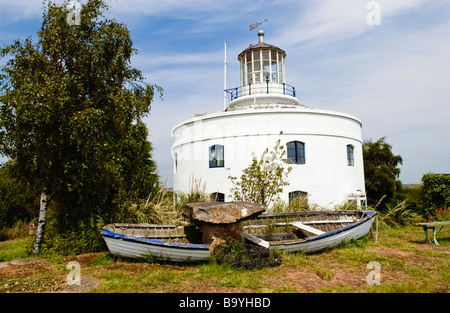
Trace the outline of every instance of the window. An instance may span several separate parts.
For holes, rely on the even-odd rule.
[[[303,142],[295,141],[287,143],[287,158],[288,164],[305,164],[305,145]]]
[[[174,171],[176,174],[178,167],[178,153],[175,153],[174,158]]]
[[[347,156],[348,166],[354,166],[354,146],[350,145],[347,145]]]
[[[292,191],[294,192],[289,192],[289,204],[291,204],[291,202],[297,199],[299,200],[304,199],[306,200],[307,198],[308,193],[303,191]]]
[[[348,194],[347,196],[347,200],[349,204],[353,203],[356,204],[357,207],[366,207],[366,196],[361,190],[357,190],[356,192]]]
[[[270,81],[271,81],[271,73],[270,62],[270,51],[268,50],[262,50],[263,62],[263,82]]]
[[[253,51],[254,64],[253,65],[254,79],[254,83],[260,83],[261,81],[261,61],[260,50],[255,50],[257,51]]]
[[[252,62],[252,52],[248,52],[247,54],[246,52],[246,59],[247,65],[246,69],[247,80],[245,84],[249,84],[253,83],[252,75],[253,71]]]
[[[216,193],[211,193],[210,196],[211,201],[218,202],[225,202],[225,194],[218,192]]]
[[[224,167],[224,146],[220,145],[214,145],[209,148],[209,167],[212,168],[220,167]]]
[[[278,83],[279,82],[278,79],[277,60],[277,55],[278,55],[277,51],[273,50],[271,50],[271,74],[272,82]]]

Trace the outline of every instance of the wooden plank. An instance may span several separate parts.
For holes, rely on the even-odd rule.
[[[311,221],[306,221],[302,223],[306,225],[319,224],[325,224],[342,223],[353,223],[356,221],[352,219],[343,219],[341,220],[329,220]]]
[[[419,223],[416,225],[423,226],[432,227],[441,226],[450,225],[450,221],[439,221],[437,222],[433,222]]]
[[[292,222],[289,224],[300,229],[307,231],[316,235],[320,235],[326,233],[320,230],[306,225],[300,222]]]
[[[270,247],[270,243],[260,238],[247,233],[244,233],[244,238],[256,244],[266,248],[268,249]]]

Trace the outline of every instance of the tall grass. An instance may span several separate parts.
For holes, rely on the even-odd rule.
[[[287,212],[292,212],[307,211],[311,210],[311,208],[306,197],[297,197],[293,199],[288,203],[284,202],[279,199],[274,203],[272,207],[267,210],[267,211],[272,213]]]
[[[450,207],[446,207],[448,206],[441,208],[436,210],[434,219],[437,221],[450,221]]]
[[[386,204],[385,208],[383,208],[378,211],[380,216],[379,219],[381,228],[396,227],[410,225],[417,222],[423,218],[418,214],[412,210],[408,209],[408,206],[406,200],[394,205],[390,204]]]
[[[20,220],[15,223],[13,227],[9,228],[4,228],[0,229],[0,241],[4,241],[9,240],[20,238],[24,238],[30,235],[29,230],[29,224],[24,221]]]
[[[142,203],[134,203],[129,206],[127,210],[127,214],[129,214],[128,221],[132,223],[144,223],[167,224],[170,222],[178,220],[180,217],[173,211],[172,204],[172,193],[166,187],[166,182],[164,182],[156,194],[150,194],[146,201]]]
[[[163,184],[156,194],[150,195],[144,203],[130,205],[127,210],[127,221],[131,223],[143,223],[166,224],[173,224],[178,225],[184,223],[183,210],[185,204],[189,203],[208,202],[212,201],[209,195],[205,192],[206,186],[202,179],[196,179],[192,176],[188,193],[171,191],[166,188],[166,182]]]

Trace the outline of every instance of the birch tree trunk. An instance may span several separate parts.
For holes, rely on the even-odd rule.
[[[33,245],[32,254],[36,255],[39,254],[44,234],[44,230],[46,225],[47,217],[46,219],[47,213],[47,206],[48,204],[46,191],[41,192],[40,203],[40,208],[39,215],[38,224],[36,232],[35,240]]]

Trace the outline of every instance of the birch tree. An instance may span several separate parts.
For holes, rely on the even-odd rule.
[[[90,0],[80,8],[75,23],[67,17],[73,15],[68,1],[58,5],[50,1],[44,1],[43,22],[35,43],[31,38],[19,40],[1,50],[0,57],[7,58],[6,64],[0,69],[0,143],[1,153],[15,161],[19,173],[41,192],[41,202],[39,220],[33,253],[39,253],[45,228],[48,204],[53,201],[56,209],[55,216],[66,220],[66,225],[76,227],[78,221],[90,216],[100,215],[106,220],[113,217],[116,208],[142,186],[142,172],[157,182],[156,166],[151,159],[151,145],[147,140],[147,127],[141,120],[149,111],[155,93],[163,92],[158,86],[145,83],[141,72],[130,64],[131,56],[137,52],[132,46],[130,34],[126,26],[103,16],[107,6],[103,0]]]

